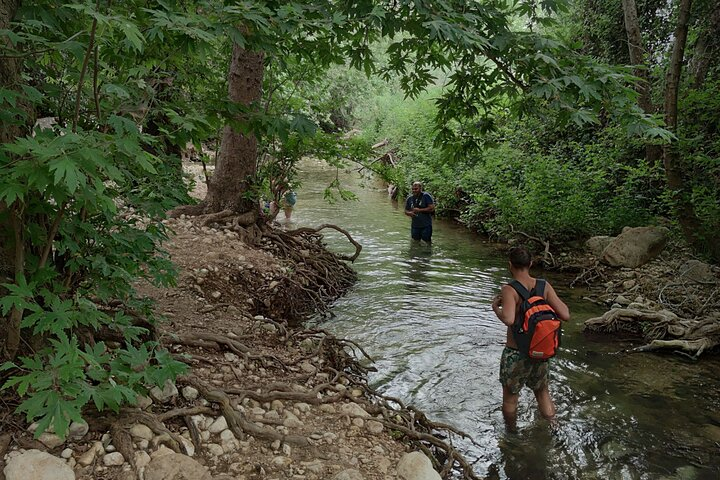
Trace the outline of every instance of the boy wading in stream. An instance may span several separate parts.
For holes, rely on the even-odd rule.
[[[541,415],[554,424],[556,410],[549,392],[549,376],[550,360],[559,345],[560,321],[570,320],[570,313],[566,304],[560,299],[551,285],[544,280],[530,276],[531,256],[525,247],[515,247],[509,251],[509,269],[514,281],[503,286],[500,294],[493,300],[492,307],[497,316],[507,327],[507,338],[500,362],[500,379],[503,390],[503,399],[502,412],[508,430],[515,431],[519,394],[524,384],[534,392]]]

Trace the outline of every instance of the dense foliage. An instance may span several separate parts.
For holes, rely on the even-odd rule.
[[[689,240],[702,253],[720,259],[718,244],[720,192],[720,153],[717,148],[718,104],[718,68],[708,56],[717,51],[717,41],[701,53],[702,36],[717,31],[720,21],[704,21],[713,9],[708,4],[698,3],[692,17],[690,63],[683,72],[678,103],[679,117],[674,140],[659,129],[640,130],[625,127],[615,118],[602,115],[597,123],[568,123],[562,112],[543,101],[519,116],[509,103],[492,109],[493,129],[482,136],[483,148],[479,151],[458,148],[457,142],[435,142],[433,119],[443,107],[442,84],[419,98],[400,100],[392,93],[383,92],[366,103],[358,120],[370,142],[388,138],[401,163],[397,171],[385,175],[406,190],[412,180],[422,179],[439,202],[440,212],[458,216],[472,228],[504,237],[517,230],[552,241],[580,240],[594,234],[617,234],[623,227],[659,223],[677,225],[690,210],[699,219]],[[546,27],[596,58],[620,65],[629,63],[621,0],[595,1],[579,1],[555,23]],[[665,79],[673,40],[672,24],[676,11],[667,12],[661,4],[651,0],[637,3],[643,35],[646,42],[651,95],[657,114],[662,114]],[[671,144],[678,152],[678,167],[685,182],[682,189],[670,190],[662,158],[648,158],[647,149]],[[698,71],[701,60],[709,62],[706,70]],[[689,202],[691,209],[679,208]]]

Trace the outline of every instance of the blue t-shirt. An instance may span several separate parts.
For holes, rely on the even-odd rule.
[[[424,208],[435,203],[431,195],[426,192],[423,192],[419,197],[412,195],[407,198],[406,203],[405,210],[409,211],[415,208]],[[432,225],[432,216],[430,213],[422,212],[411,218],[411,228],[423,228]]]

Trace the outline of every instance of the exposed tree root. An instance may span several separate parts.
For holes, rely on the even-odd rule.
[[[693,319],[684,319],[669,311],[663,310],[657,312],[623,308],[616,308],[608,311],[601,317],[591,318],[584,323],[587,330],[605,332],[627,332],[641,335],[649,344],[630,350],[634,352],[641,352],[659,350],[676,350],[680,352],[689,353],[697,359],[702,353],[720,345],[720,314],[716,313],[712,316],[697,320]]]
[[[300,446],[308,446],[309,444],[307,437],[296,435],[284,435],[276,430],[263,428],[252,422],[247,421],[242,414],[233,408],[231,400],[223,390],[213,388],[196,378],[191,376],[178,378],[178,383],[183,383],[191,385],[199,391],[201,395],[209,401],[219,404],[221,411],[227,422],[228,426],[236,437],[240,439],[245,438],[245,434],[250,434],[257,438],[272,441],[278,440],[289,445]]]

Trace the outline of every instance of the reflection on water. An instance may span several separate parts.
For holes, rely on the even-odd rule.
[[[498,379],[498,365],[506,331],[490,309],[490,301],[507,279],[506,260],[462,227],[436,220],[432,247],[410,241],[409,220],[389,199],[380,185],[354,189],[359,201],[329,205],[322,199],[322,191],[336,174],[323,172],[317,165],[307,164],[302,176],[302,187],[293,217],[298,226],[334,223],[346,228],[364,248],[355,265],[360,282],[333,307],[334,317],[323,327],[359,342],[373,356],[377,370],[370,378],[372,385],[427,412],[431,418],[451,424],[472,435],[475,444],[458,444],[474,463],[478,474],[497,479],[720,479],[720,362],[708,358],[696,364],[675,356],[614,354],[628,346],[627,342],[584,335],[581,321],[601,313],[595,306],[581,300],[583,293],[562,289],[563,279],[550,279],[571,308],[573,319],[564,330],[562,354],[553,363],[551,388],[561,422],[554,434],[537,412],[532,392],[522,391],[518,415],[519,434],[506,434],[500,409],[501,391]],[[330,232],[324,237],[332,249],[345,254],[354,250],[343,235]],[[358,182],[351,174],[346,176],[350,182]]]

